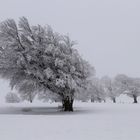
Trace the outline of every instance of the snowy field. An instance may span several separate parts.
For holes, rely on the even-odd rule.
[[[140,104],[119,103],[115,104],[109,103],[74,103],[75,111],[68,113],[62,112],[57,108],[59,104],[36,104],[1,104],[0,111],[0,140],[140,140]]]

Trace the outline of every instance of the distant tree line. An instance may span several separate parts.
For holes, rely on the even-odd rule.
[[[91,101],[104,101],[107,99],[105,98],[109,98],[114,102],[112,103],[116,103],[116,97],[120,96],[121,95],[126,95],[132,98],[133,98],[133,103],[138,103],[138,101],[137,99],[140,95],[140,78],[137,78],[129,77],[123,74],[120,74],[115,77],[116,78],[111,78],[107,76],[105,76],[100,79],[95,78],[92,83],[93,83],[89,89],[88,90],[91,94]]]

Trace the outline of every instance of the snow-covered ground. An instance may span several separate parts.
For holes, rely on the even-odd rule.
[[[75,111],[69,113],[62,112],[57,108],[58,104],[50,104],[46,103],[42,104],[36,104],[1,104],[0,111],[0,140],[140,140],[140,104],[125,104],[119,103],[121,104],[103,103],[75,103]]]

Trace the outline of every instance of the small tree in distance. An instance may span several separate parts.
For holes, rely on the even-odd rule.
[[[7,103],[19,103],[20,101],[20,99],[17,95],[17,94],[10,92],[6,95],[5,100]]]
[[[88,92],[90,92],[91,98],[91,102],[98,101],[99,102],[104,101],[105,102],[106,95],[103,87],[101,83],[100,79],[96,78],[95,77],[90,85],[89,84]]]
[[[107,77],[109,76],[104,76],[103,78],[102,76],[101,82],[104,88],[105,93],[107,97],[108,97],[114,102],[112,103],[116,103],[116,97],[117,97],[121,94],[122,94],[123,91],[120,87],[118,82],[113,78]]]
[[[94,70],[79,54],[76,49],[72,48],[75,42],[70,40],[69,36],[61,35],[53,31],[51,27],[44,27],[40,25],[34,26],[30,26],[28,20],[24,17],[19,20],[18,26],[13,19],[9,19],[1,23],[0,28],[0,75],[4,78],[10,80],[10,86],[18,90],[21,95],[29,94],[31,95],[35,93],[37,94],[41,92],[45,94],[49,89],[50,93],[56,93],[60,99],[63,105],[65,111],[73,111],[73,103],[75,96],[75,92],[79,87],[84,88],[87,81],[91,74]]]
[[[140,78],[135,78],[129,77],[123,74],[120,74],[116,76],[116,80],[120,83],[120,89],[122,89],[124,95],[125,94],[129,96],[129,97],[133,98],[134,102],[134,103],[138,103],[137,98],[139,95],[140,97]]]

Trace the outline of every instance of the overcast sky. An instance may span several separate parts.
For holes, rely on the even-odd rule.
[[[105,75],[114,76],[119,73],[124,73],[130,76],[140,77],[140,65],[139,63],[140,57],[140,1],[138,0],[68,0],[7,0],[0,0],[0,22],[8,18],[13,18],[17,21],[20,16],[26,16],[32,24],[39,24],[43,25],[48,24],[52,26],[54,30],[63,34],[69,33],[70,37],[74,40],[78,41],[77,47],[81,55],[86,59],[96,68],[96,72],[97,76],[101,76]]]

